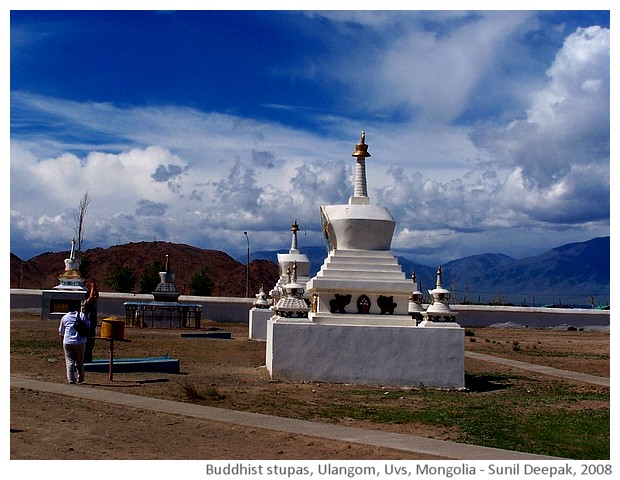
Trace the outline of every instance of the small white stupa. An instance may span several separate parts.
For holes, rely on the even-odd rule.
[[[288,318],[293,317],[302,318],[307,317],[309,309],[309,302],[304,297],[305,287],[298,282],[297,275],[298,266],[295,260],[292,265],[287,268],[288,282],[284,285],[283,294],[278,300],[274,308],[275,315]]]
[[[78,311],[81,307],[81,302],[87,297],[87,290],[85,287],[85,281],[80,272],[81,261],[76,250],[76,244],[75,239],[72,239],[71,248],[69,257],[64,260],[65,268],[62,274],[58,276],[59,283],[50,290],[42,290],[42,298],[41,319],[60,319],[65,314],[71,311]]]
[[[155,290],[152,294],[154,298],[154,301],[161,302],[177,302],[180,295],[175,283],[175,274],[171,269],[169,254],[165,256],[165,262],[164,271],[159,272],[160,280]]]
[[[420,327],[410,309],[411,286],[390,248],[396,223],[385,206],[371,205],[367,192],[365,160],[370,156],[363,131],[361,140],[352,156],[356,158],[354,194],[345,205],[320,206],[322,226],[329,253],[318,274],[307,282],[306,289],[311,299],[308,317],[295,318],[274,314],[267,325],[266,366],[272,378],[286,380],[366,384],[405,387],[424,386],[442,388],[464,388],[464,330],[454,322],[444,323],[437,329],[432,322]]]
[[[457,312],[453,311],[450,306],[449,303],[451,296],[450,292],[442,286],[442,270],[440,265],[437,270],[436,288],[428,291],[431,298],[431,303],[427,309],[422,315],[425,320],[420,324],[425,326],[431,323],[436,324],[436,326],[450,326],[456,322]]]
[[[418,322],[423,319],[423,314],[425,310],[422,303],[423,299],[423,294],[419,291],[419,287],[416,278],[415,272],[412,272],[412,280],[414,287],[413,291],[410,297],[409,296],[408,312],[411,317]]]
[[[285,295],[284,287],[290,280],[289,269],[296,263],[296,274],[299,282],[305,284],[309,279],[309,275],[311,263],[306,255],[301,253],[298,248],[298,241],[297,234],[300,229],[296,219],[291,226],[291,246],[288,253],[277,253],[279,269],[279,279],[274,288],[270,291],[270,295],[273,299],[274,305],[277,303],[278,299]]]
[[[265,341],[267,337],[267,322],[274,314],[274,310],[280,300],[288,298],[287,285],[291,283],[292,268],[295,266],[294,270],[296,281],[301,287],[302,292],[301,297],[307,306],[309,302],[308,295],[305,291],[305,287],[306,283],[309,279],[309,275],[311,263],[307,256],[299,252],[297,234],[300,229],[296,219],[291,227],[292,236],[290,250],[286,253],[281,253],[277,254],[279,269],[279,278],[275,286],[270,290],[269,294],[272,304],[268,310],[255,302],[249,312],[249,338],[252,340]]]
[[[59,277],[60,284],[54,287],[56,290],[71,290],[78,291],[81,293],[86,291],[85,286],[85,279],[82,277],[79,269],[81,264],[81,260],[77,257],[75,247],[75,239],[72,239],[70,254],[69,258],[64,260],[65,268],[64,272]]]
[[[255,308],[263,309],[267,309],[270,307],[270,303],[268,299],[267,295],[264,291],[264,287],[262,283],[259,288],[259,292],[255,295],[256,299],[252,306]]]

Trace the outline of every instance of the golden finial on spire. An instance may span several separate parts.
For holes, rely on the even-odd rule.
[[[358,144],[356,144],[356,150],[352,155],[352,156],[357,157],[369,157],[372,155],[367,152],[368,147],[369,146],[365,144],[365,131],[361,131],[361,142]]]

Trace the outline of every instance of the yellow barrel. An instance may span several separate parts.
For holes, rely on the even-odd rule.
[[[124,338],[125,320],[120,320],[115,317],[108,317],[103,319],[102,318],[101,331],[101,338],[113,340],[123,340]]]

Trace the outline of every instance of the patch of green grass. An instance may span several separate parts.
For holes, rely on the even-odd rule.
[[[457,429],[460,433],[458,441],[485,446],[574,459],[608,459],[610,454],[610,411],[608,407],[579,409],[580,402],[609,402],[609,392],[603,391],[582,392],[559,382],[545,383],[530,382],[527,386],[515,387],[511,384],[501,385],[517,378],[504,376],[496,377],[485,376],[484,381],[498,388],[491,395],[460,391],[443,391],[431,389],[398,390],[366,389],[347,392],[363,398],[353,403],[342,400],[315,411],[316,416],[329,419],[351,418],[361,421],[398,424],[421,423]]]
[[[576,459],[608,459],[610,453],[609,430],[609,408],[583,410],[559,409],[551,411],[537,411],[531,412],[526,409],[519,409],[519,414],[515,415],[513,410],[494,405],[481,405],[475,408],[466,405],[463,409],[440,407],[430,407],[421,414],[418,420],[430,424],[441,424],[447,427],[457,426],[464,435],[462,441],[473,444],[497,448]]]
[[[204,389],[194,384],[186,381],[180,383],[180,387],[184,394],[187,399],[197,401],[204,400],[208,398],[214,400],[222,400],[226,398],[226,394],[221,394],[216,388],[212,387]]]
[[[226,395],[221,393],[215,388],[211,387],[206,390],[206,396],[210,398],[216,400],[222,400],[226,398]]]
[[[581,459],[610,459],[610,410],[606,408],[574,411],[575,410],[561,410],[553,412],[537,413],[527,416],[519,434],[528,450],[550,455],[555,454],[566,458]],[[562,449],[557,454],[558,446]]]

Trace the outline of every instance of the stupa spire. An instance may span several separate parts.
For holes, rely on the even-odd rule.
[[[73,238],[71,244],[70,259],[72,260],[76,260],[75,247],[76,241],[75,243],[75,238]]]
[[[292,241],[291,246],[290,253],[296,253],[298,252],[297,233],[299,231],[299,227],[297,223],[296,219],[291,227],[292,235]]]
[[[354,187],[354,193],[352,197],[350,197],[349,204],[369,204],[369,200],[367,192],[367,187],[365,163],[365,158],[372,156],[367,152],[368,147],[365,143],[365,131],[362,131],[360,143],[356,144],[356,151],[351,155],[357,159],[356,165]]]

